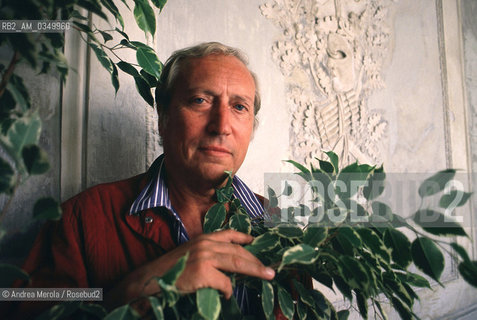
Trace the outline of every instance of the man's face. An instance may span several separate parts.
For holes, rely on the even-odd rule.
[[[210,55],[202,58],[193,58],[189,60],[180,72],[175,82],[168,111],[168,119],[165,125],[160,127],[168,170],[179,171],[179,175],[188,181],[199,181],[216,185],[222,182],[224,177],[224,171],[229,170],[236,172],[244,160],[253,131],[254,119],[254,106],[255,86],[253,78],[243,63],[233,56],[215,55]]]

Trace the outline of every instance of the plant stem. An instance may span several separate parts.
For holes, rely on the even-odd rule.
[[[7,69],[3,75],[2,79],[0,83],[0,97],[2,97],[6,89],[6,87],[10,79],[13,74],[13,72],[17,63],[20,58],[20,55],[18,51],[15,51]]]

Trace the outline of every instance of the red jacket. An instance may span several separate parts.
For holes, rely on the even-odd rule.
[[[28,287],[37,288],[45,287],[102,288],[104,295],[125,276],[136,268],[174,248],[175,244],[171,237],[169,226],[161,215],[152,210],[146,210],[137,215],[128,215],[131,205],[149,180],[149,172],[123,181],[95,186],[65,202],[62,206],[63,212],[62,219],[55,222],[48,222],[42,229],[35,242],[23,268],[30,276]],[[14,308],[20,311],[19,318],[26,318],[51,304],[35,302],[36,303],[22,303]],[[154,219],[151,223],[145,223],[146,216]]]

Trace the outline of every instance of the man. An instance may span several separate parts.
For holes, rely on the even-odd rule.
[[[274,277],[274,272],[241,246],[254,240],[250,235],[230,230],[207,234],[202,233],[203,216],[215,202],[215,189],[224,185],[227,176],[225,171],[237,172],[245,157],[255,124],[255,116],[261,106],[255,77],[246,66],[246,61],[238,50],[216,43],[205,43],[175,52],[166,63],[156,91],[156,100],[159,116],[159,129],[164,152],[154,163],[147,173],[122,181],[93,187],[63,204],[64,215],[59,222],[49,224],[43,228],[25,265],[25,270],[31,274],[31,287],[104,287],[105,305],[109,310],[138,297],[159,291],[158,285],[149,279],[162,275],[172,267],[180,257],[190,252],[184,272],[175,284],[181,291],[190,292],[205,287],[218,288],[228,299],[232,294],[232,284],[224,272],[234,272],[269,280]],[[233,180],[234,196],[240,200],[250,216],[257,217],[263,214],[262,202],[236,175]],[[243,309],[247,312],[247,299],[245,290],[236,290],[235,294]]]

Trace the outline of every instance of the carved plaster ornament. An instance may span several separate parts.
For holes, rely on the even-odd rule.
[[[272,49],[273,54],[289,84],[288,94],[292,118],[290,140],[292,158],[310,163],[315,157],[324,158],[323,151],[333,150],[339,155],[343,165],[355,161],[377,164],[381,162],[382,144],[385,134],[387,123],[379,113],[368,113],[367,98],[371,92],[384,86],[381,76],[381,68],[387,55],[389,39],[391,33],[385,22],[391,0],[356,0],[343,2],[339,0],[272,0],[260,6],[262,14],[281,28],[285,39],[275,43]]]

